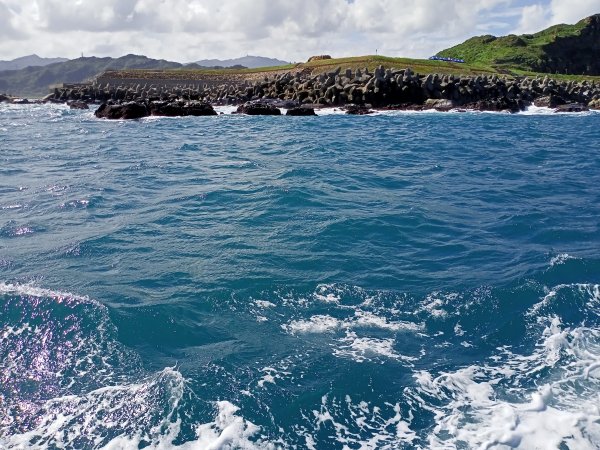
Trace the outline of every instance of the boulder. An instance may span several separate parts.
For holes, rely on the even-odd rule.
[[[566,101],[561,97],[556,95],[550,94],[552,95],[540,97],[534,100],[534,104],[536,107],[540,107],[555,108],[561,105],[566,104]]]
[[[127,102],[129,103],[117,104],[110,104],[104,103],[94,113],[96,117],[115,120],[116,119],[137,119],[145,117],[149,115],[148,110],[144,104],[133,102]]]
[[[84,110],[88,110],[89,108],[88,104],[86,102],[80,101],[73,101],[68,103],[70,109]]]
[[[154,102],[150,103],[149,108],[150,114],[153,116],[165,116],[169,117],[190,116],[215,116],[217,114],[213,107],[208,103],[197,101],[191,101],[187,102],[181,101],[164,101],[162,102]]]
[[[281,115],[281,111],[277,107],[270,103],[262,102],[248,102],[239,106],[237,109],[236,113],[240,114],[253,115]]]
[[[589,108],[585,105],[577,103],[570,103],[572,104],[567,104],[558,106],[555,110],[554,112],[557,113],[571,113],[584,112],[589,111]]]
[[[453,109],[458,106],[454,101],[445,99],[429,99],[424,103],[423,109],[428,110],[433,109],[439,111],[449,111]]]
[[[346,114],[353,115],[365,115],[374,113],[374,111],[370,110],[367,106],[361,105],[347,105],[344,109],[346,110]]]
[[[292,108],[287,111],[286,115],[289,116],[316,116],[316,114],[314,108],[302,106],[300,107]]]
[[[0,94],[0,103],[9,102],[13,101],[12,100],[11,98],[5,95]]]
[[[588,108],[598,110],[600,110],[600,99],[594,99],[596,100],[591,100],[588,104]]]
[[[30,102],[28,99],[24,98],[16,98],[12,100],[12,104],[22,105],[26,105],[31,103]]]
[[[42,102],[44,103],[51,102],[54,100],[55,96],[55,94],[53,93],[51,93],[42,98]],[[1,102],[1,98],[0,100]]]

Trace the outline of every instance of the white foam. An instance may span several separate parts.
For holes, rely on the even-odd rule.
[[[319,448],[311,434],[317,434],[321,429],[326,427],[329,431],[333,428],[336,442],[345,449],[358,448],[365,450],[390,450],[398,448],[414,448],[414,442],[418,436],[411,430],[412,416],[402,417],[400,404],[376,406],[364,401],[354,402],[350,395],[346,395],[343,401],[324,395],[321,400],[320,409],[312,411],[313,430],[303,430],[302,434],[306,436],[307,448]],[[366,431],[369,435],[368,439],[364,437]]]
[[[408,331],[418,331],[423,329],[423,325],[410,322],[398,321],[390,321],[386,318],[367,311],[356,309],[353,317],[343,319],[338,319],[328,315],[315,315],[306,320],[300,320],[292,321],[281,327],[291,334],[315,334],[326,333],[342,329],[346,330],[368,328],[398,332],[403,330]]]
[[[253,303],[258,307],[264,309],[273,308],[277,306],[273,303],[268,301],[261,300],[257,300]]]
[[[559,449],[561,445],[571,449],[590,450],[600,448],[600,362],[600,330],[583,327],[572,329],[564,328],[557,316],[545,319],[546,324],[535,352],[529,355],[514,354],[504,347],[489,365],[471,366],[452,372],[443,373],[436,377],[426,372],[416,374],[415,379],[419,387],[415,399],[429,405],[444,404],[440,407],[429,406],[437,424],[429,435],[427,448],[438,449],[458,448],[503,449]],[[529,386],[533,379],[538,381],[538,388]],[[529,391],[529,398],[522,396]]]
[[[316,315],[307,320],[292,321],[286,325],[282,325],[282,328],[291,334],[312,333],[318,334],[333,331],[339,329],[343,323],[339,320],[327,315]]]
[[[403,361],[410,363],[419,359],[399,354],[394,349],[395,340],[391,338],[384,339],[368,337],[360,337],[354,332],[348,331],[345,337],[340,340],[338,346],[333,350],[333,354],[338,357],[350,358],[356,362],[361,363],[382,357],[390,359]]]
[[[0,282],[0,295],[14,295],[43,298],[49,298],[59,302],[67,300],[73,300],[86,303],[92,303],[98,306],[103,306],[98,302],[92,301],[88,296],[80,296],[70,293],[45,289],[37,287],[32,284],[15,284]]]
[[[181,423],[178,411],[185,396],[186,382],[182,375],[174,369],[165,369],[144,382],[106,387],[81,396],[68,396],[48,401],[44,407],[44,414],[35,428],[25,433],[8,436],[0,436],[0,447],[8,449],[33,449],[93,447],[108,450],[137,450],[142,442],[146,444],[146,448],[158,450],[259,449],[274,449],[273,445],[259,439],[251,440],[261,429],[237,415],[239,408],[226,401],[215,402],[216,414],[215,420],[195,426],[196,438],[181,445],[172,444],[180,435]],[[118,435],[107,441],[107,435]]]
[[[552,267],[565,264],[567,261],[576,259],[578,259],[566,253],[562,253],[555,256],[551,258],[550,262],[550,266]]]

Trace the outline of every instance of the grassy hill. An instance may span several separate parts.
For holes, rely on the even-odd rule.
[[[474,37],[454,47],[441,51],[438,56],[461,58],[471,64],[480,64],[498,69],[507,69],[536,72],[583,75],[600,75],[600,13],[582,20],[574,25],[557,25],[534,34],[516,35],[497,37],[490,35]]]

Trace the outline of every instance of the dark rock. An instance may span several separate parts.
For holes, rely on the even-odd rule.
[[[11,102],[12,100],[11,98],[5,95],[0,94],[0,103],[7,102]]]
[[[534,100],[534,105],[537,107],[542,107],[555,108],[561,105],[567,104],[566,102],[562,97],[555,95],[551,94],[551,95],[538,98]]]
[[[12,100],[12,104],[23,105],[31,104],[29,100],[25,98],[21,99],[22,98],[17,98]]]
[[[589,108],[585,105],[577,103],[573,103],[571,104],[561,105],[556,108],[554,112],[557,113],[571,113],[584,112],[589,111]]]
[[[87,110],[89,109],[89,107],[87,103],[82,101],[73,101],[68,103],[70,109]]]
[[[525,105],[521,102],[516,100],[509,100],[506,98],[499,98],[495,99],[482,100],[472,103],[468,103],[464,105],[464,108],[472,110],[481,111],[504,112],[516,113],[525,109]]]
[[[315,110],[313,108],[302,106],[303,107],[299,107],[293,108],[288,110],[286,114],[288,116],[316,116]]]
[[[450,100],[442,99],[428,99],[423,106],[423,110],[428,110],[433,109],[439,111],[449,111],[455,108],[458,105],[454,101]]]
[[[346,110],[346,114],[355,115],[365,115],[374,113],[374,111],[370,110],[367,106],[363,105],[347,105],[344,109]]]
[[[48,102],[52,102],[55,98],[55,94],[53,93],[51,93],[42,98],[42,102],[46,103]],[[0,100],[1,102],[1,98]]]
[[[164,101],[162,102],[152,102],[149,106],[150,114],[154,116],[179,117],[180,116],[214,116],[218,114],[211,105],[207,103],[198,101],[191,101],[187,102],[181,101]]]
[[[149,115],[148,110],[144,104],[133,102],[127,102],[129,103],[117,104],[110,104],[104,103],[94,113],[96,117],[115,120],[116,119],[137,119],[145,117]]]
[[[281,115],[281,111],[277,107],[272,104],[264,102],[248,102],[238,107],[236,112],[239,114],[254,115]]]

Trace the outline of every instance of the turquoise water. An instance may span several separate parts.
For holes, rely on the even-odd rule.
[[[333,115],[311,118],[229,116],[110,122],[59,106],[0,106],[0,448],[174,448],[421,449],[520,448],[594,449],[600,446],[600,114],[550,115],[539,109],[528,115],[462,113],[393,113],[364,117]]]

